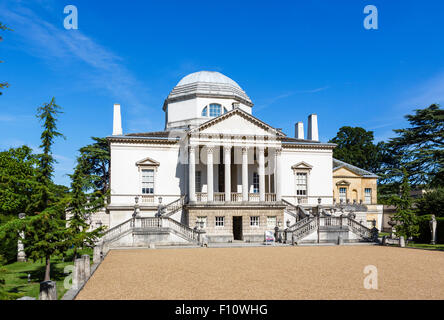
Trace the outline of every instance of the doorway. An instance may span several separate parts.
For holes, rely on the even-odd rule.
[[[243,239],[242,232],[242,216],[233,216],[233,239],[236,240],[241,240]]]

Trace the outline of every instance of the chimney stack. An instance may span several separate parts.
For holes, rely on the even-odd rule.
[[[120,104],[114,104],[114,108],[113,125],[113,134],[111,135],[123,135],[122,130],[121,117],[121,113]]]
[[[317,114],[310,114],[308,117],[308,122],[307,139],[310,140],[315,141],[319,141],[318,130]]]
[[[295,123],[295,138],[300,139],[304,139],[304,128],[303,123],[302,121]]]

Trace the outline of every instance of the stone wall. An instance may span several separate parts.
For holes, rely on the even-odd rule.
[[[262,242],[264,239],[264,234],[266,230],[274,230],[274,227],[267,226],[267,217],[272,216],[276,217],[276,221],[280,221],[284,226],[284,212],[283,208],[269,208],[265,207],[251,208],[208,207],[208,208],[203,207],[201,208],[188,208],[189,226],[193,229],[196,225],[197,217],[206,217],[206,227],[205,229],[209,242],[226,242],[233,241],[233,217],[238,216],[242,216],[242,233],[244,241],[257,242]],[[250,226],[250,216],[259,216],[259,226]],[[224,227],[216,226],[216,216],[224,216]]]

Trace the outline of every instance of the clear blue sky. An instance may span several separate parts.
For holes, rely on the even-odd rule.
[[[442,102],[444,98],[444,26],[442,19],[444,12],[444,1],[410,1],[406,0],[376,1],[345,0],[277,1],[122,1],[0,0],[0,21],[11,27],[14,32],[2,32],[4,40],[0,45],[0,79],[11,83],[0,98],[0,149],[26,144],[34,148],[39,146],[40,125],[35,117],[36,108],[54,96],[65,113],[60,117],[59,128],[68,139],[56,141],[54,152],[57,160],[55,182],[68,185],[79,147],[90,143],[90,136],[106,136],[112,133],[112,103],[122,104],[123,133],[162,130],[164,125],[163,100],[182,77],[195,71],[206,70],[220,71],[240,84],[254,102],[253,114],[273,126],[281,128],[290,136],[294,136],[294,122],[305,121],[309,113],[318,113],[321,140],[326,141],[333,137],[342,125],[360,126],[373,131],[378,142],[392,136],[392,130],[407,126],[403,116],[415,109]],[[363,28],[364,7],[369,4],[377,5],[379,15],[378,30],[367,30]],[[65,30],[63,7],[69,4],[77,5],[79,30]]]

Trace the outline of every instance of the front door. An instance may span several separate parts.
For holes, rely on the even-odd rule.
[[[242,216],[233,216],[233,239],[236,240],[242,240]]]

